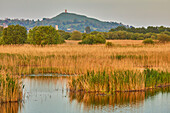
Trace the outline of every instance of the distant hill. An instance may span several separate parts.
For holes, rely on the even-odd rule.
[[[20,19],[22,20],[16,19],[10,19],[0,20],[0,25],[3,25],[5,23],[7,25],[14,25],[18,24],[24,26],[28,29],[30,29],[36,26],[41,26],[41,25],[45,26],[48,25],[52,25],[54,28],[56,24],[57,25],[58,25],[60,30],[64,30],[70,32],[76,30],[81,31],[79,32],[84,32],[85,29],[88,25],[91,29],[91,31],[99,31],[106,32],[110,30],[111,28],[115,28],[119,26],[125,26],[125,25],[115,22],[105,22],[92,18],[87,17],[83,15],[80,15],[72,13],[62,13],[52,18],[43,18],[43,20],[39,21],[30,20],[26,19],[28,20]]]

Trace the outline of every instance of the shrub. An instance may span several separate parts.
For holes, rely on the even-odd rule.
[[[2,36],[1,38],[0,36],[0,45],[4,45],[5,43]]]
[[[111,42],[106,42],[106,47],[112,47],[113,45],[113,43]]]
[[[144,40],[144,37],[140,37],[138,38],[136,39],[138,40]]]
[[[73,40],[81,40],[82,38],[82,33],[78,31],[73,31],[73,32],[70,38],[68,39]]]
[[[162,33],[164,34],[159,34],[158,37],[159,42],[163,43],[170,42],[170,36],[166,34]]]
[[[150,38],[143,40],[143,43],[146,44],[154,44],[154,41]]]
[[[79,44],[104,44],[106,41],[107,40],[100,35],[88,35],[84,37],[81,43],[80,41]]]

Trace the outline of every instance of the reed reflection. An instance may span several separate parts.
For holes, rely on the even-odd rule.
[[[22,107],[21,103],[13,102],[15,103],[6,103],[0,104],[0,113],[18,113],[18,112],[21,108]]]
[[[106,95],[94,93],[88,93],[80,92],[76,93],[70,92],[69,95],[70,102],[77,101],[77,103],[82,104],[84,105],[84,109],[96,108],[100,108],[108,105],[113,107],[113,110],[115,106],[118,107],[122,108],[128,105],[128,106],[133,107],[137,107],[142,106],[145,100],[146,99],[150,97],[154,97],[156,95],[161,92],[164,93],[169,93],[170,91],[170,87],[165,87],[167,88],[162,88],[154,89],[143,92],[116,92],[112,95]]]

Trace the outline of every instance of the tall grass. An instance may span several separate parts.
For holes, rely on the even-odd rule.
[[[71,77],[72,78],[69,83],[71,91],[75,91],[96,92],[104,92],[113,93],[116,91],[137,91],[144,90],[150,88],[156,88],[154,87],[169,85],[170,81],[170,73],[161,71],[157,71],[152,69],[147,69],[143,71],[143,72],[131,70],[125,70],[113,71],[107,72],[109,71],[100,71],[96,72],[92,71],[89,72],[89,71],[84,75],[81,76]]]
[[[4,103],[5,101],[5,103],[10,102],[17,102],[21,100],[22,99],[22,95],[21,84],[18,82],[20,81],[18,77],[15,77],[11,75],[7,74],[0,74],[0,103]]]
[[[74,41],[67,41],[67,43],[59,45],[54,45],[42,47],[38,46],[26,45],[8,45],[0,46],[0,72],[8,73],[13,76],[44,73],[56,73],[72,75],[80,75],[85,74],[85,81],[80,81],[80,83],[75,82],[80,88],[83,87],[89,90],[90,86],[95,91],[101,90],[102,91],[127,90],[138,90],[142,88],[148,87],[152,84],[158,83],[161,81],[156,81],[151,84],[149,80],[146,86],[144,80],[144,74],[140,72],[147,68],[152,68],[156,70],[166,71],[170,72],[170,44],[156,45],[145,45],[140,41],[123,41],[115,40],[111,42],[115,45],[112,47],[106,47],[105,44],[99,45],[79,45]],[[6,81],[7,74],[2,74],[2,79]],[[102,87],[98,87],[98,82],[101,80]],[[113,70],[132,70],[133,71],[115,71]],[[15,78],[10,76],[9,80]],[[85,73],[89,70],[89,75]],[[112,74],[107,70],[112,70]],[[3,86],[2,84],[4,90],[7,85]],[[17,84],[17,80],[15,80],[15,84]],[[20,89],[16,87],[15,90]],[[110,81],[113,79],[115,82]],[[127,85],[129,81],[130,85]],[[8,101],[9,99],[4,98]],[[95,76],[97,74],[100,76]],[[116,84],[117,88],[116,86],[112,84]],[[72,88],[74,89],[74,84]],[[80,85],[83,83],[84,85]],[[97,71],[100,70],[100,72]]]
[[[35,73],[50,73],[73,74],[85,74],[89,70],[93,70],[95,71],[107,69],[122,70],[143,70],[146,68],[150,68],[162,70],[166,71],[166,70],[170,72],[170,44],[162,45],[153,45],[155,46],[148,45],[144,46],[141,41],[125,41],[121,43],[118,41],[116,41],[118,45],[119,43],[125,47],[116,46],[109,48],[105,47],[105,45],[80,45],[74,44],[69,41],[68,43],[60,45],[54,46],[56,45],[42,47],[36,46],[26,45],[22,45],[0,46],[0,64],[2,68],[12,72],[17,75],[23,74],[24,75]],[[134,45],[139,45],[141,47],[132,46]],[[132,43],[133,45],[129,45]]]

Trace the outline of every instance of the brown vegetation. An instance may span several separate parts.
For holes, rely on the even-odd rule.
[[[96,71],[106,69],[113,69],[111,70],[119,69],[142,70],[146,68],[151,68],[170,71],[170,44],[162,45],[143,45],[141,41],[117,41],[112,41],[114,47],[108,48],[104,45],[80,45],[72,44],[75,42],[68,41],[70,42],[65,44],[59,45],[45,46],[45,47],[26,45],[20,45],[0,46],[0,65],[7,67],[12,67],[17,72],[13,74],[30,74],[31,70],[37,73],[42,72],[50,72],[66,74],[79,74],[86,73],[88,69]]]
[[[30,74],[49,73],[56,73],[74,75],[85,74],[89,71],[95,71],[93,72],[108,70],[114,71],[115,70],[133,70],[142,71],[147,68],[150,68],[158,70],[170,72],[170,43],[164,44],[146,45],[142,44],[142,41],[128,40],[114,40],[108,42],[112,42],[113,46],[108,48],[105,44],[95,45],[77,45],[78,41],[68,41],[64,44],[58,45],[53,45],[41,47],[42,46],[24,45],[8,45],[0,46],[0,73],[4,76],[7,74],[15,76],[13,75],[26,75]],[[6,74],[3,74],[4,71]]]

